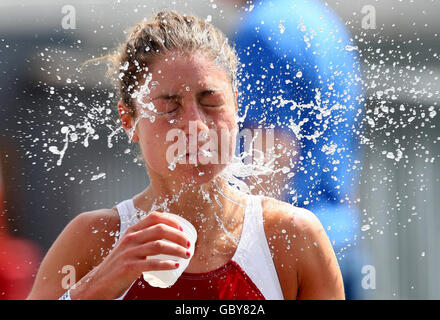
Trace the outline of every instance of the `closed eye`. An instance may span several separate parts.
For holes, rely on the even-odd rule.
[[[180,104],[175,96],[167,96],[160,99],[163,100],[159,102],[156,107],[157,112],[156,113],[160,115],[165,114],[171,114],[178,110],[180,106]]]
[[[218,91],[210,90],[205,90],[207,91],[203,91],[200,98],[200,102],[202,106],[213,108],[220,107],[224,105],[224,100],[222,96]]]
[[[222,104],[215,104],[209,103],[211,104],[205,103],[201,104],[202,106],[210,108],[218,108],[224,105]]]

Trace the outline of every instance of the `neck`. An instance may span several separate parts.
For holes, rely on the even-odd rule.
[[[222,234],[229,232],[234,229],[236,225],[240,223],[245,205],[244,198],[221,177],[216,178],[204,184],[196,185],[175,182],[171,187],[156,180],[152,179],[149,187],[137,197],[138,201],[135,201],[135,206],[142,209],[147,212],[154,210],[173,213],[181,216],[190,222],[197,230],[199,237],[198,242],[201,244],[206,243]]]

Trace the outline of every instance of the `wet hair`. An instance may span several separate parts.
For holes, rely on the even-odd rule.
[[[169,11],[159,11],[152,20],[144,21],[134,26],[129,32],[127,40],[119,46],[115,54],[105,56],[111,60],[109,72],[117,81],[120,98],[129,109],[131,117],[136,117],[136,109],[132,102],[132,96],[138,85],[142,85],[142,80],[146,77],[146,73],[156,57],[174,53],[192,54],[198,52],[202,52],[210,58],[226,72],[230,79],[233,90],[237,88],[238,57],[236,51],[228,42],[228,38],[218,29],[211,24],[197,17],[183,14],[171,10]]]

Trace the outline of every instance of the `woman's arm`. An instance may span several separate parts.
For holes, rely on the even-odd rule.
[[[342,277],[333,248],[320,222],[314,214],[308,210],[292,206],[286,203],[267,198],[263,202],[266,234],[268,239],[269,246],[273,254],[274,261],[285,299],[345,299]]]
[[[115,239],[114,235],[119,228],[119,218],[116,212],[110,209],[104,209],[82,213],[73,219],[65,228],[48,251],[41,264],[32,289],[27,299],[57,299],[67,291],[69,285],[76,283],[101,262],[111,249]]]
[[[44,259],[37,276],[36,281],[28,299],[57,299],[62,296],[67,289],[64,280],[67,275],[62,273],[63,267],[73,268],[75,275],[74,279],[75,287],[71,289],[71,299],[116,299],[122,295],[143,271],[162,270],[173,270],[179,266],[173,260],[146,259],[146,257],[161,254],[171,255],[187,259],[188,240],[180,226],[178,220],[160,212],[153,211],[134,225],[129,227],[119,241],[115,243],[115,235],[119,229],[119,217],[116,212],[104,210],[81,214],[70,223],[55,242]]]

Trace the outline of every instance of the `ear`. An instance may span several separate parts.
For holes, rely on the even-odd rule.
[[[126,132],[127,136],[130,136],[130,133],[129,133],[132,128],[134,124],[134,120],[131,115],[131,111],[129,107],[125,105],[125,103],[121,100],[118,104],[118,109],[119,115],[121,119],[122,125],[124,129]],[[130,142],[132,141],[134,142],[138,142],[139,140],[136,130],[134,130],[132,138]]]

